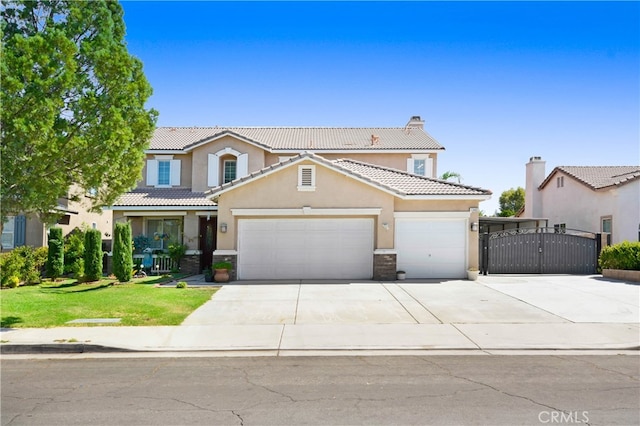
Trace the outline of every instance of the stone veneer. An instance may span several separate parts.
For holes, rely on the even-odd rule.
[[[396,266],[397,262],[396,258],[396,254],[374,254],[374,262],[373,270],[374,268],[373,278],[374,280],[387,281],[396,281]]]
[[[195,254],[193,255],[186,255],[181,259],[180,264],[180,273],[196,274],[201,274],[200,259],[200,254]]]

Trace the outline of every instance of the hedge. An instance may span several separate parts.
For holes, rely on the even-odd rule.
[[[114,228],[113,241],[113,273],[120,282],[127,282],[131,280],[133,272],[133,268],[132,235],[130,223],[116,223]]]
[[[64,245],[62,235],[62,228],[52,227],[49,231],[48,251],[47,268],[46,266],[47,276],[54,280],[63,275],[64,271]]]
[[[102,277],[103,267],[103,255],[101,245],[101,231],[92,229],[91,230],[87,230],[84,236],[84,274],[86,281],[97,281]]]
[[[640,242],[634,242],[624,241],[624,242],[605,247],[601,251],[599,261],[600,268],[605,269],[638,270],[640,270]]]

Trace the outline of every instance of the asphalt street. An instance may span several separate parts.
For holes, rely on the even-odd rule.
[[[2,364],[2,425],[302,425],[381,425],[392,424],[449,425],[535,425],[554,424],[635,425],[640,423],[640,363],[637,355],[614,355],[571,356],[567,355],[492,356],[478,355],[421,356],[279,357],[226,358],[222,357],[166,357],[59,359],[3,359]]]

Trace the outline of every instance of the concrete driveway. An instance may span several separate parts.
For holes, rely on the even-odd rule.
[[[262,324],[439,324],[586,323],[615,323],[638,324],[640,320],[640,285],[603,279],[598,276],[483,276],[476,282],[460,280],[419,282],[396,282],[392,283],[370,282],[302,281],[283,284],[276,282],[238,282],[226,285],[208,302],[186,319],[183,325]]]
[[[185,320],[182,326],[205,334],[192,335],[188,343],[206,345],[205,341],[232,340],[234,347],[249,348],[276,347],[279,355],[298,351],[365,350],[480,349],[486,351],[524,349],[627,349],[640,347],[640,286],[624,282],[604,280],[598,276],[487,276],[474,283],[465,280],[384,283],[376,282],[290,282],[286,284],[269,282],[237,283],[226,285],[209,301]]]

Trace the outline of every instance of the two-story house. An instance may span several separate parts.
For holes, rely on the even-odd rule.
[[[219,260],[230,260],[234,265],[233,277],[237,279],[394,279],[397,270],[404,270],[409,278],[463,278],[468,267],[478,267],[478,204],[490,197],[490,191],[436,179],[438,155],[445,149],[424,130],[424,121],[413,116],[406,126],[394,128],[220,127],[196,128],[157,128],[148,149],[144,178],[134,190],[126,194],[113,206],[114,222],[130,221],[134,235],[146,235],[152,242],[152,249],[164,249],[172,240],[186,244],[189,250],[183,268],[195,273]]]
[[[640,166],[557,166],[547,176],[545,170],[545,161],[540,157],[531,157],[526,166],[525,206],[518,216],[522,218],[539,217],[547,218],[549,225],[561,229],[568,228],[610,235],[610,242],[614,244],[624,241],[638,241],[640,232]]]

